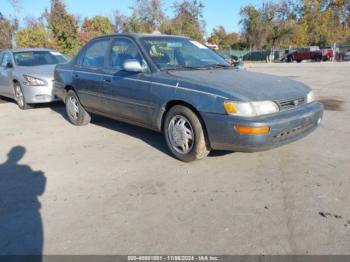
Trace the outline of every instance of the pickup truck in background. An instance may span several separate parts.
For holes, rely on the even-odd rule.
[[[288,62],[292,62],[295,61],[299,63],[305,60],[318,61],[322,61],[323,57],[323,53],[321,49],[320,51],[320,48],[316,46],[310,46],[312,47],[298,49],[288,55],[287,60]]]

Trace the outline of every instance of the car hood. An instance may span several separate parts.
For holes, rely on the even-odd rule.
[[[27,66],[29,67],[17,66],[16,69],[16,73],[19,74],[32,76],[40,78],[49,79],[53,79],[54,71],[56,65],[44,65],[42,66]]]
[[[303,97],[310,91],[310,88],[299,82],[285,78],[265,74],[249,72],[242,70],[228,70],[226,69],[222,70],[208,70],[186,71],[171,71],[168,73],[180,80],[187,81],[192,83],[196,83],[196,86],[201,85],[211,89],[211,93],[216,90],[221,94],[226,94],[230,98],[239,99],[245,101],[282,100]]]

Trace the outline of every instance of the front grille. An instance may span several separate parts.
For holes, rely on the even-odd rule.
[[[316,123],[310,122],[306,124],[305,124],[302,126],[296,127],[292,129],[284,131],[280,133],[273,136],[275,142],[276,141],[283,141],[295,136],[297,136],[302,133],[314,127]]]
[[[297,107],[306,103],[306,97],[303,97],[299,98],[286,100],[278,101],[278,104],[280,108],[280,112],[281,111],[292,109]]]

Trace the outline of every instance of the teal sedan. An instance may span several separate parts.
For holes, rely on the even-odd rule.
[[[298,140],[315,130],[320,123],[323,115],[323,105],[315,101],[313,91],[305,84],[280,77],[249,72],[245,70],[238,70],[231,66],[221,57],[201,43],[185,37],[164,35],[124,34],[116,34],[99,37],[89,42],[70,63],[56,66],[54,77],[54,94],[65,102],[68,117],[74,125],[85,125],[90,122],[92,113],[97,114],[155,130],[163,133],[168,147],[175,157],[186,162],[202,159],[212,150],[224,150],[250,152],[266,150]]]

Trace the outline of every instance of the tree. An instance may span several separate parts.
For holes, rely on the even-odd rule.
[[[267,42],[273,53],[279,43],[281,47],[287,47],[282,44],[282,40],[286,39],[290,42],[290,36],[292,36],[294,31],[294,21],[293,23],[294,14],[290,12],[289,6],[290,4],[285,1],[281,1],[276,3],[267,3],[263,5],[262,11],[263,22],[266,29]]]
[[[161,25],[165,19],[165,13],[163,9],[163,0],[134,0],[134,4],[131,8],[133,12],[131,22],[135,23],[137,19],[137,23],[141,24],[142,31],[148,32],[152,32],[159,29]]]
[[[15,29],[14,25],[7,19],[3,16],[1,14],[0,21],[0,49],[4,49],[11,48],[12,46],[12,36]]]
[[[219,27],[213,29],[213,31],[208,39],[209,42],[213,44],[217,44],[220,48],[225,49],[233,48],[238,45],[239,37],[237,33],[227,33],[224,27],[222,26],[217,26]]]
[[[106,17],[100,16],[96,16],[91,19],[85,18],[83,24],[79,33],[78,32],[78,37],[79,45],[81,46],[83,45],[92,39],[96,37],[101,35],[110,34],[114,32],[113,26],[111,25],[110,20]]]
[[[49,48],[56,49],[57,47],[56,43],[53,39],[50,33],[45,26],[39,19],[39,21],[32,19],[28,20],[27,18],[27,26],[24,28],[18,31],[17,34],[16,40],[17,42],[17,46],[21,48],[38,48],[36,47]]]
[[[336,42],[341,43],[345,43],[350,36],[349,25],[349,11],[350,1],[346,0],[303,0],[300,4],[300,12],[301,16],[300,23],[305,29],[307,36],[308,44],[311,45],[329,46]]]
[[[129,19],[129,18],[120,11],[118,10],[117,9],[114,13],[114,28],[115,32],[120,33],[125,32],[125,29],[128,23]]]
[[[162,24],[160,31],[167,34],[184,35],[202,42],[204,39],[205,27],[205,23],[202,19],[202,15],[204,6],[201,1],[195,0],[184,0],[181,2],[174,2],[173,9],[175,16],[174,18]]]
[[[54,38],[57,43],[58,50],[68,55],[74,55],[77,50],[77,37],[78,27],[77,22],[75,17],[67,12],[65,4],[60,0],[51,0],[51,9],[48,15],[48,22],[49,28],[52,32]]]
[[[251,49],[261,49],[266,42],[266,39],[265,28],[263,24],[263,20],[261,12],[253,6],[251,5],[247,5],[249,6],[243,7],[240,11],[240,13],[241,19],[239,23],[242,25],[243,29],[243,37],[244,37],[247,44],[250,48]]]
[[[128,33],[151,33],[151,29],[140,19],[134,16],[130,17],[129,17],[126,24],[125,24],[123,28],[123,32]]]

